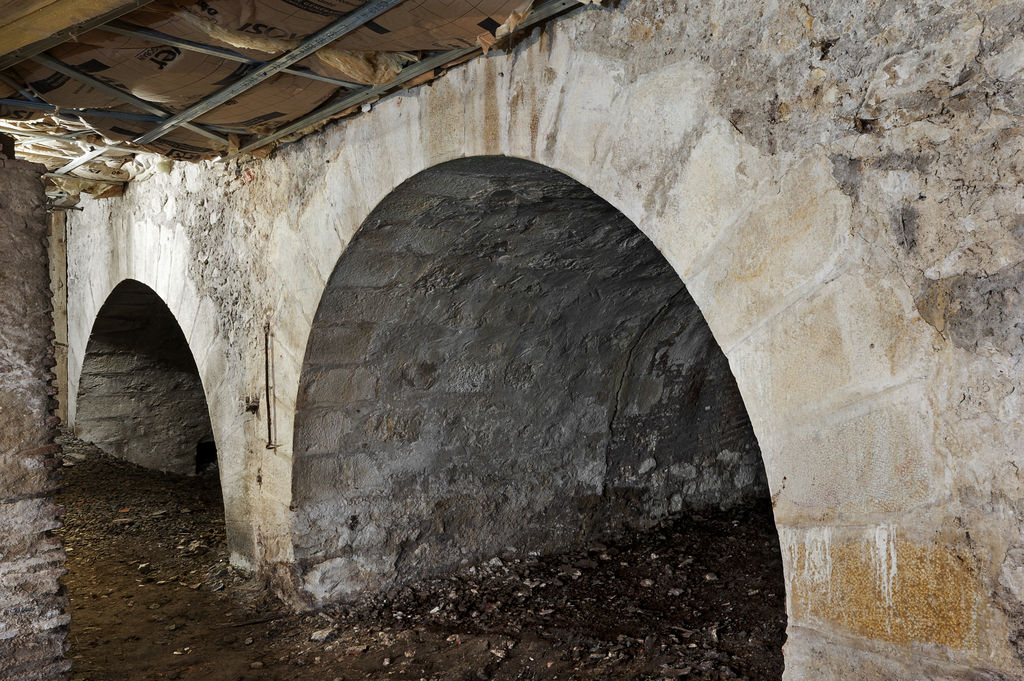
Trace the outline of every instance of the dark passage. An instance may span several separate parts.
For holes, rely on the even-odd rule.
[[[314,603],[347,598],[505,553],[556,552],[596,539],[646,527],[686,511],[739,508],[769,497],[760,451],[731,371],[699,309],[663,256],[627,218],[588,189],[557,171],[517,159],[489,157],[450,162],[423,172],[394,190],[370,215],[342,255],[324,293],[308,343],[298,399],[293,484],[295,551],[305,592]]]
[[[169,309],[154,291],[140,282],[128,279],[115,287],[97,315],[86,351],[78,390],[75,429],[79,437],[95,444],[110,455],[153,469],[187,475],[198,473],[207,465],[213,438],[203,387],[187,340]],[[204,443],[198,450],[196,442]]]
[[[202,440],[196,445],[195,473],[199,475],[217,467],[217,450],[216,445],[212,438]]]

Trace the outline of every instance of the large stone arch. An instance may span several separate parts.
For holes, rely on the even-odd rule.
[[[398,186],[368,217],[336,265],[318,308],[304,360],[298,396],[294,441],[292,506],[295,567],[304,597],[316,603],[357,595],[502,554],[557,550],[582,541],[644,527],[683,510],[739,507],[769,500],[760,451],[727,361],[682,282],[655,247],[616,210],[567,176],[531,162],[503,156],[466,158],[434,166]]]
[[[1019,336],[998,319],[992,334],[957,315],[956,296],[971,295],[984,274],[984,298],[1010,289],[1021,256],[1008,236],[976,230],[952,246],[939,231],[968,217],[956,212],[949,181],[923,195],[924,170],[890,171],[894,160],[922,146],[939,149],[975,188],[989,186],[985,169],[957,164],[977,151],[954,123],[928,122],[879,138],[850,130],[852,112],[823,102],[839,87],[826,69],[806,67],[796,46],[776,61],[773,41],[746,41],[744,56],[703,59],[704,36],[682,35],[708,18],[652,20],[637,2],[616,13],[589,8],[559,20],[506,53],[495,52],[451,72],[430,87],[406,91],[377,102],[370,113],[342,122],[254,164],[183,167],[129,191],[125,199],[92,203],[72,218],[70,307],[90,310],[92,291],[111,286],[105,271],[132,270],[168,300],[189,298],[201,344],[218,344],[199,365],[209,389],[214,427],[231,436],[241,494],[236,561],[288,568],[291,562],[291,434],[303,355],[316,309],[335,263],[371,210],[401,182],[437,164],[468,156],[504,155],[530,160],[566,174],[604,198],[644,232],[680,275],[729,359],[763,450],[786,564],[790,600],[787,678],[1015,678],[1022,669],[1015,649],[1022,615],[1020,482],[1014,469],[1021,463]],[[920,79],[894,91],[880,53],[870,64],[856,51],[836,53],[860,80],[838,79],[862,101],[877,68],[873,107],[891,95],[900,107],[914,107],[913,88],[946,87],[933,47],[954,64],[974,64],[969,41],[956,37],[981,31],[939,11],[933,32],[907,31],[906,58],[921,64]],[[736,77],[763,79],[766,70],[807,96],[750,123],[733,116],[747,96]],[[929,215],[912,238],[934,245],[938,265],[926,271],[903,229],[904,246],[893,245],[889,218],[919,199]],[[245,398],[264,393],[263,326],[272,329],[274,448],[261,435],[265,404],[256,418],[245,414]],[[982,196],[986,211],[1004,205],[996,190]],[[793,18],[782,9],[766,18],[788,28]],[[854,27],[871,24],[863,8],[852,8]],[[846,35],[836,18],[810,23]],[[758,122],[781,126],[777,136],[758,128]]]
[[[931,531],[903,520],[917,512],[932,513],[945,494],[946,462],[935,453],[927,395],[934,330],[918,317],[912,296],[901,281],[881,277],[860,262],[864,246],[851,238],[851,201],[832,176],[832,163],[824,149],[812,147],[803,157],[769,158],[747,143],[728,121],[701,107],[707,75],[692,67],[670,67],[622,87],[617,93],[571,88],[559,79],[601,82],[614,63],[579,59],[569,52],[569,37],[556,35],[544,52],[554,69],[531,50],[513,57],[495,57],[453,74],[428,90],[378,103],[374,114],[321,134],[314,144],[334,151],[322,177],[303,191],[290,229],[274,231],[282,272],[294,272],[293,260],[303,261],[316,280],[294,288],[283,307],[301,311],[305,321],[279,359],[277,384],[297,387],[304,341],[327,276],[365,217],[396,186],[422,170],[456,158],[499,153],[538,162],[574,178],[616,207],[651,239],[685,283],[731,363],[762,447],[782,541],[791,593],[789,657],[799,670],[818,654],[808,652],[835,623],[853,640],[877,640],[881,654],[892,644],[928,643],[919,622],[931,617],[930,631],[942,629],[930,604],[942,594],[977,582],[970,569],[961,569],[957,552],[935,547]],[[937,573],[909,572],[905,595],[889,595],[888,567],[899,549],[936,564]],[[974,598],[947,602],[964,625],[955,632],[950,648],[970,648],[985,615]],[[268,175],[300,161],[308,146],[283,149]],[[282,470],[272,497],[290,500],[290,477]],[[278,456],[291,450],[282,417]],[[690,93],[670,100],[662,96],[670,87]],[[292,392],[279,413],[295,413]],[[314,253],[299,253],[302,243],[320,244]],[[547,100],[541,84],[559,93]],[[898,609],[890,597],[913,605]]]
[[[763,450],[783,551],[790,594],[786,678],[908,674],[925,661],[940,670],[951,658],[964,667],[1007,654],[1005,647],[980,633],[1003,617],[990,603],[981,565],[965,560],[963,546],[935,539],[934,525],[952,523],[942,505],[951,493],[949,461],[936,447],[932,401],[936,333],[918,314],[913,293],[899,276],[869,256],[870,246],[853,238],[853,204],[833,175],[833,163],[825,147],[810,146],[801,156],[768,156],[746,141],[728,120],[702,106],[710,75],[691,65],[671,67],[611,90],[573,88],[565,80],[598,84],[617,68],[613,62],[571,54],[572,32],[540,37],[544,55],[529,51],[482,60],[425,90],[378,103],[374,114],[321,133],[315,141],[285,149],[259,174],[280,179],[288,166],[302,164],[310,148],[331,150],[321,177],[294,179],[295,216],[270,235],[280,279],[296,275],[296,260],[308,277],[297,286],[282,287],[282,308],[300,312],[304,323],[279,346],[277,386],[297,389],[305,342],[326,279],[360,224],[390,191],[423,169],[458,158],[502,154],[543,164],[579,181],[617,208],[650,238],[683,280],[729,359]],[[278,397],[280,425],[271,490],[265,489],[264,529],[288,527],[292,444],[285,430],[294,417],[296,392]],[[286,564],[294,559],[289,542],[278,540],[277,552]],[[908,647],[918,661],[905,666]],[[318,243],[316,251],[302,252],[306,243]],[[665,99],[668,89],[688,94]]]

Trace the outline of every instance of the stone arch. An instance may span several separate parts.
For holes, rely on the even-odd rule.
[[[570,177],[537,164],[507,157],[474,157],[437,165],[404,182],[374,209],[342,255],[328,283],[310,332],[296,405],[292,502],[294,554],[305,598],[317,602],[348,597],[505,552],[552,551],[613,532],[643,527],[682,509],[729,508],[769,497],[760,451],[728,363],[679,277],[645,236],[619,212]]]
[[[109,455],[152,469],[184,475],[199,473],[199,453],[205,442],[215,442],[202,382],[186,337],[168,307],[150,287],[131,279],[126,279],[115,286],[97,313],[83,359],[76,397],[75,435],[98,446]]]
[[[886,600],[887,586],[869,577],[898,550],[913,551],[933,540],[897,519],[946,495],[944,464],[936,455],[926,394],[934,335],[916,313],[912,294],[899,282],[863,262],[863,247],[851,238],[852,203],[832,175],[832,162],[821,147],[785,159],[764,155],[726,121],[701,107],[704,73],[670,66],[653,77],[643,77],[593,111],[591,94],[548,82],[551,99],[536,88],[549,60],[601,83],[604,63],[577,63],[557,36],[551,52],[542,59],[528,52],[479,61],[422,91],[380,102],[376,114],[322,132],[314,142],[282,149],[255,181],[254,193],[279,185],[288,204],[288,228],[271,230],[271,266],[280,285],[281,307],[303,317],[280,342],[277,358],[280,412],[279,448],[259,464],[279,474],[265,478],[261,521],[270,563],[292,566],[292,431],[307,334],[331,271],[370,211],[398,185],[422,170],[454,159],[499,154],[540,163],[583,184],[624,214],[658,249],[686,285],[730,363],[762,449],[785,561],[789,605],[787,670],[813,669],[823,647],[840,645],[830,632],[841,631],[854,649],[867,640],[882,660],[891,641],[926,643],[917,624],[931,616],[921,608],[949,586],[926,577],[904,582],[904,590],[921,606],[901,613]],[[983,626],[984,610],[968,601],[956,611],[972,632]],[[331,162],[314,178],[290,169],[309,164],[310,147]],[[665,87],[686,90],[691,96],[664,99]],[[950,565],[955,555],[941,550],[933,559]],[[897,541],[883,551],[879,532]],[[831,563],[833,547],[846,563]],[[963,638],[950,647],[974,648]],[[837,513],[849,521],[835,528]],[[637,109],[651,114],[637,120]]]
[[[189,356],[194,363],[198,380],[196,399],[201,401],[209,421],[209,433],[200,439],[214,441],[224,509],[228,546],[234,564],[245,567],[251,566],[253,531],[250,513],[252,502],[243,473],[245,445],[244,434],[231,427],[223,414],[234,407],[233,400],[225,404],[225,393],[232,376],[223,374],[222,344],[216,324],[210,324],[209,301],[200,296],[189,278],[174,270],[183,263],[181,253],[188,248],[180,227],[169,234],[165,232],[125,240],[119,249],[111,249],[104,254],[108,260],[105,267],[97,267],[79,281],[77,288],[69,286],[68,419],[77,434],[81,432],[79,401],[86,358],[93,331],[106,303],[117,296],[119,289],[127,285],[144,290],[166,310],[170,323],[179,330]],[[79,305],[69,304],[76,293]]]

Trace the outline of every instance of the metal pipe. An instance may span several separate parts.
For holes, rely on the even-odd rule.
[[[114,149],[115,148],[105,147],[99,147],[79,156],[65,165],[52,172],[58,175],[64,175],[69,173],[76,168]]]
[[[72,179],[81,181],[105,183],[106,184],[125,185],[127,181],[114,180],[98,178],[84,178],[60,174],[53,172],[47,172],[42,175],[42,177]]]
[[[90,131],[84,131],[59,135],[51,134],[43,132],[23,130],[16,128],[11,128],[4,126],[0,126],[0,132],[20,137],[25,137],[64,141],[70,141],[79,135]]]
[[[41,101],[31,92],[24,88],[11,77],[4,73],[0,73],[0,82],[15,90],[20,94],[27,99],[37,102]]]
[[[292,50],[258,68],[238,81],[201,100],[185,110],[172,116],[148,132],[134,140],[138,145],[151,142],[177,127],[186,125],[190,121],[226,102],[295,63],[396,6],[405,0],[371,0],[309,37]]]
[[[61,107],[41,102],[33,102],[14,99],[0,98],[0,106],[6,106],[44,112],[51,115],[60,116],[80,116],[100,118],[106,118],[136,122],[157,122],[164,121],[164,116],[90,108],[83,108]],[[246,134],[246,129],[215,125],[204,125],[207,129],[225,133],[240,134]],[[96,132],[90,130],[82,132]]]

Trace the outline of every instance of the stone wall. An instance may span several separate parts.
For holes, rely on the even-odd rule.
[[[264,160],[183,166],[69,217],[69,383],[76,387],[88,336],[99,307],[116,284],[129,277],[153,287],[180,321],[207,391],[219,451],[232,560],[280,573],[284,589],[294,567],[293,426],[306,345],[326,285],[352,237],[375,207],[398,185],[425,169],[462,157],[505,155],[531,160],[571,176],[610,203],[648,237],[683,281],[729,361],[764,458],[786,569],[789,620],[786,659],[787,679],[1016,679],[1024,676],[1024,426],[1024,351],[1018,311],[1024,246],[1021,205],[1024,92],[1024,3],[916,0],[871,3],[633,2],[582,8],[502,50],[454,70],[430,86],[401,92]],[[274,331],[269,373],[264,355],[264,326]],[[275,448],[266,448],[267,409],[276,428]],[[259,413],[246,411],[260,396]]]
[[[69,665],[63,659],[67,624],[66,601],[60,586],[64,554],[59,538],[51,532],[59,526],[59,510],[52,498],[57,486],[54,408],[52,328],[47,251],[47,230],[41,166],[0,158],[0,482],[0,677],[7,681],[43,681],[62,678]]]
[[[346,250],[329,282],[313,325],[299,390],[293,486],[296,560],[307,593],[315,602],[345,597],[500,554],[554,551],[589,538],[639,527],[684,508],[730,507],[768,495],[760,453],[728,365],[695,304],[663,257],[623,215],[572,179],[534,163],[498,157],[452,161],[406,181],[375,209]]]

